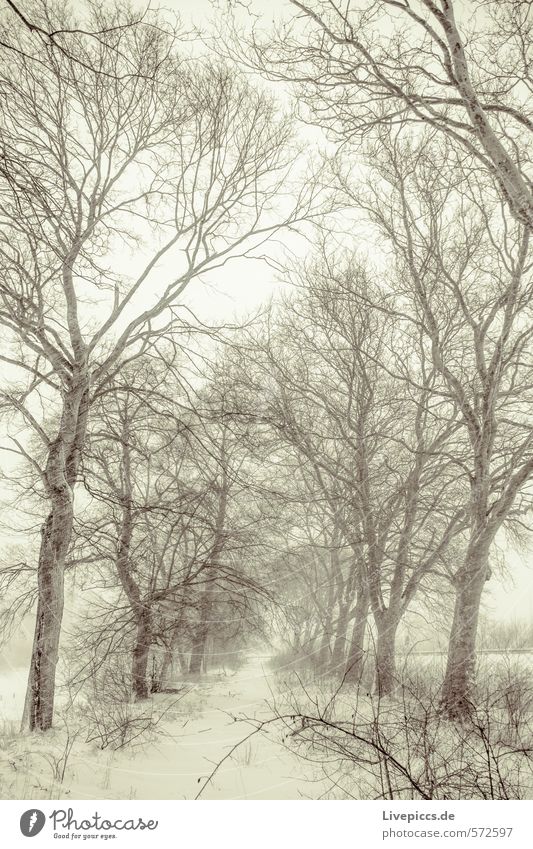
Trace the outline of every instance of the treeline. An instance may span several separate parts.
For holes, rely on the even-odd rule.
[[[36,621],[25,711],[28,728],[45,730],[52,725],[66,578],[81,590],[82,620],[72,646],[73,682],[96,677],[104,667],[126,657],[130,689],[139,700],[167,684],[176,670],[197,675],[213,657],[238,650],[252,633],[288,641],[321,672],[359,682],[372,636],[375,686],[381,697],[393,694],[397,684],[396,644],[399,626],[414,605],[450,609],[448,657],[441,693],[442,709],[452,719],[468,713],[475,701],[475,659],[480,607],[498,534],[527,534],[533,469],[530,193],[525,175],[530,123],[522,103],[494,85],[482,46],[485,37],[499,44],[494,61],[510,80],[522,77],[521,59],[512,65],[507,26],[514,4],[503,4],[475,54],[465,53],[451,3],[442,11],[425,2],[423,13],[368,3],[383,16],[380,39],[372,41],[378,19],[318,2],[311,8],[301,4],[267,46],[228,17],[217,54],[187,49],[188,33],[154,13],[139,20],[120,6],[87,12],[80,21],[53,3],[31,9],[39,30],[5,12],[9,35],[0,60],[0,88],[6,107],[0,119],[1,321],[3,329],[5,449],[18,455],[14,481],[23,508],[41,516],[36,566],[23,555],[3,568],[8,621],[36,600]],[[291,285],[242,328],[209,327],[187,309],[186,288],[214,280],[221,268],[234,261],[240,277],[265,259]],[[324,161],[301,145],[301,124],[232,64],[236,59],[298,91],[310,120],[339,146]],[[422,46],[423,65],[390,34],[404,13]]]

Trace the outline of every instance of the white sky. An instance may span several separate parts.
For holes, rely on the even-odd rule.
[[[209,285],[194,283],[188,288],[186,300],[201,321],[210,322],[230,321],[236,314],[242,316],[256,310],[273,294],[280,288],[274,271],[265,264],[257,262],[237,261],[216,272],[210,279]],[[519,555],[510,551],[507,555],[510,578],[490,580],[485,596],[487,609],[495,618],[533,619],[533,571],[530,567],[531,555]],[[215,14],[213,0],[165,0],[160,4],[165,8],[182,14],[185,25],[193,21],[201,27]],[[254,10],[263,12],[266,26],[284,10],[292,12],[288,0],[254,0]],[[300,243],[296,250],[303,250]]]
[[[502,579],[495,577],[488,582],[484,600],[487,613],[497,618],[533,620],[533,572],[531,551],[524,554],[508,551],[506,557],[509,575]],[[222,314],[226,309],[228,317],[235,312],[240,313],[253,310],[279,288],[268,267],[255,265],[252,274],[243,264],[238,275],[234,270],[226,269],[219,275],[216,286],[217,296],[209,295],[209,311],[214,310]],[[202,27],[204,21],[213,17],[216,4],[211,0],[165,0],[164,7],[179,13],[185,22],[191,21]],[[294,8],[287,0],[253,0],[253,10],[263,13],[266,27],[274,18],[278,19],[286,12],[290,15]],[[196,288],[188,291],[188,299],[200,313],[207,293]]]

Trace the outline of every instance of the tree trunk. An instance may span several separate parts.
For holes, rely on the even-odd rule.
[[[341,674],[344,672],[347,641],[349,606],[347,603],[343,603],[340,607],[336,630],[332,655],[331,659],[330,670],[332,674]]]
[[[191,652],[189,666],[189,674],[193,674],[196,675],[201,673],[204,655],[208,629],[204,626],[201,625],[197,630],[192,642]]]
[[[47,495],[52,506],[41,532],[41,542],[38,564],[38,605],[22,725],[30,730],[48,730],[52,725],[54,708],[56,669],[58,657],[64,602],[64,579],[65,561],[69,550],[73,527],[74,511],[74,500],[73,489],[77,476],[86,432],[88,409],[88,381],[86,375],[65,397],[60,425],[56,439],[50,443],[48,456],[44,474]]]
[[[376,622],[377,632],[376,659],[375,690],[380,697],[388,696],[393,693],[397,684],[395,648],[396,635],[399,622],[399,618],[391,613],[390,610],[385,610]]]
[[[472,546],[463,566],[456,578],[456,599],[453,620],[450,635],[446,670],[441,693],[441,704],[446,715],[452,719],[460,719],[465,717],[472,711],[474,694],[476,653],[476,640],[481,599],[488,573],[488,563],[489,545],[478,544]]]
[[[180,670],[181,674],[186,675],[188,670],[188,666],[187,655],[185,651],[178,649],[177,653]]]
[[[47,730],[52,726],[54,705],[56,668],[58,657],[61,626],[64,603],[64,560],[54,556],[53,538],[57,532],[58,511],[51,511],[42,530],[42,540],[38,568],[38,603],[31,660],[23,719],[23,726],[33,730]]]
[[[159,686],[161,691],[165,689],[168,679],[171,677],[173,669],[173,652],[170,648],[166,648],[164,653],[163,662],[161,667],[160,678]]]
[[[224,531],[229,487],[226,460],[226,431],[224,431],[220,448],[221,480],[217,488],[219,497],[215,524],[213,545],[205,566],[207,586],[202,595],[199,606],[199,623],[192,640],[192,645],[189,666],[189,674],[200,674],[203,665],[207,638],[210,630],[210,618],[214,599],[216,571],[219,557],[223,552],[226,540],[226,536]]]
[[[203,654],[203,658],[202,673],[207,674],[210,668],[213,668],[215,664],[214,649],[212,637],[208,634],[206,641]]]
[[[317,655],[316,666],[318,675],[322,675],[326,673],[330,665],[330,657],[331,653],[330,644],[330,638],[328,633],[324,630],[321,640],[319,649]]]
[[[166,647],[161,668],[160,679],[160,688],[164,689],[168,681],[172,676],[173,672],[175,648],[172,641],[171,645]]]
[[[213,583],[209,583],[201,598],[200,605],[200,620],[193,637],[189,665],[189,674],[197,675],[201,673],[203,667],[206,645],[209,632],[210,623],[209,621],[212,609],[213,587]]]
[[[151,633],[150,612],[144,608],[138,613],[136,639],[133,651],[132,668],[132,688],[135,699],[140,700],[147,698],[150,693],[150,689],[148,685],[148,662],[151,644]]]
[[[183,633],[182,629],[183,621],[183,613],[181,613],[176,623],[171,631],[169,642],[166,647],[161,672],[161,687],[164,688],[167,682],[168,677],[174,674],[174,664],[176,656],[178,657],[181,673],[186,672],[187,667],[184,663],[183,653],[180,648],[180,644],[183,638]]]
[[[362,590],[358,594],[355,611],[355,617],[350,646],[347,659],[345,675],[345,681],[349,683],[358,684],[361,680],[364,667],[364,659],[365,653],[364,646],[369,610],[369,596],[367,590]]]
[[[318,628],[316,623],[314,623],[314,632],[307,641],[304,645],[307,657],[314,658],[317,651],[316,647],[318,634]]]

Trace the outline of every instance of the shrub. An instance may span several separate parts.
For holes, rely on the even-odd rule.
[[[86,730],[86,743],[94,743],[101,749],[109,748],[116,750],[126,747],[141,746],[155,739],[157,735],[165,733],[161,723],[187,691],[184,687],[179,693],[179,698],[168,701],[149,699],[138,702],[131,701],[131,675],[116,661],[104,665],[88,679],[82,709],[84,726]]]
[[[338,799],[340,789],[347,797],[381,799],[516,799],[533,798],[533,687],[524,671],[509,667],[485,676],[479,688],[477,706],[469,718],[460,723],[451,722],[441,713],[438,681],[425,671],[403,681],[394,697],[382,698],[362,690],[341,691],[320,699],[303,689],[299,694],[292,690],[287,712],[278,710],[278,717],[287,727],[287,740],[303,758],[318,763],[331,781]]]

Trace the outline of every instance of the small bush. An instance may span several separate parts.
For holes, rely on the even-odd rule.
[[[287,712],[277,711],[287,728],[287,738],[302,758],[318,763],[331,781],[337,799],[341,789],[347,797],[378,799],[512,799],[533,798],[533,686],[523,672],[509,667],[485,677],[479,688],[477,706],[470,717],[462,723],[454,723],[443,716],[440,707],[439,682],[424,672],[403,681],[394,697],[382,698],[361,690],[349,693],[343,690],[321,700],[305,690],[298,694],[292,689]]]
[[[116,750],[146,745],[164,732],[162,721],[186,692],[185,687],[179,694],[179,698],[169,702],[156,701],[149,699],[139,702],[131,701],[131,675],[118,664],[107,664],[89,679],[82,709],[84,726],[86,731],[86,742],[96,744],[99,749],[108,749]]]

